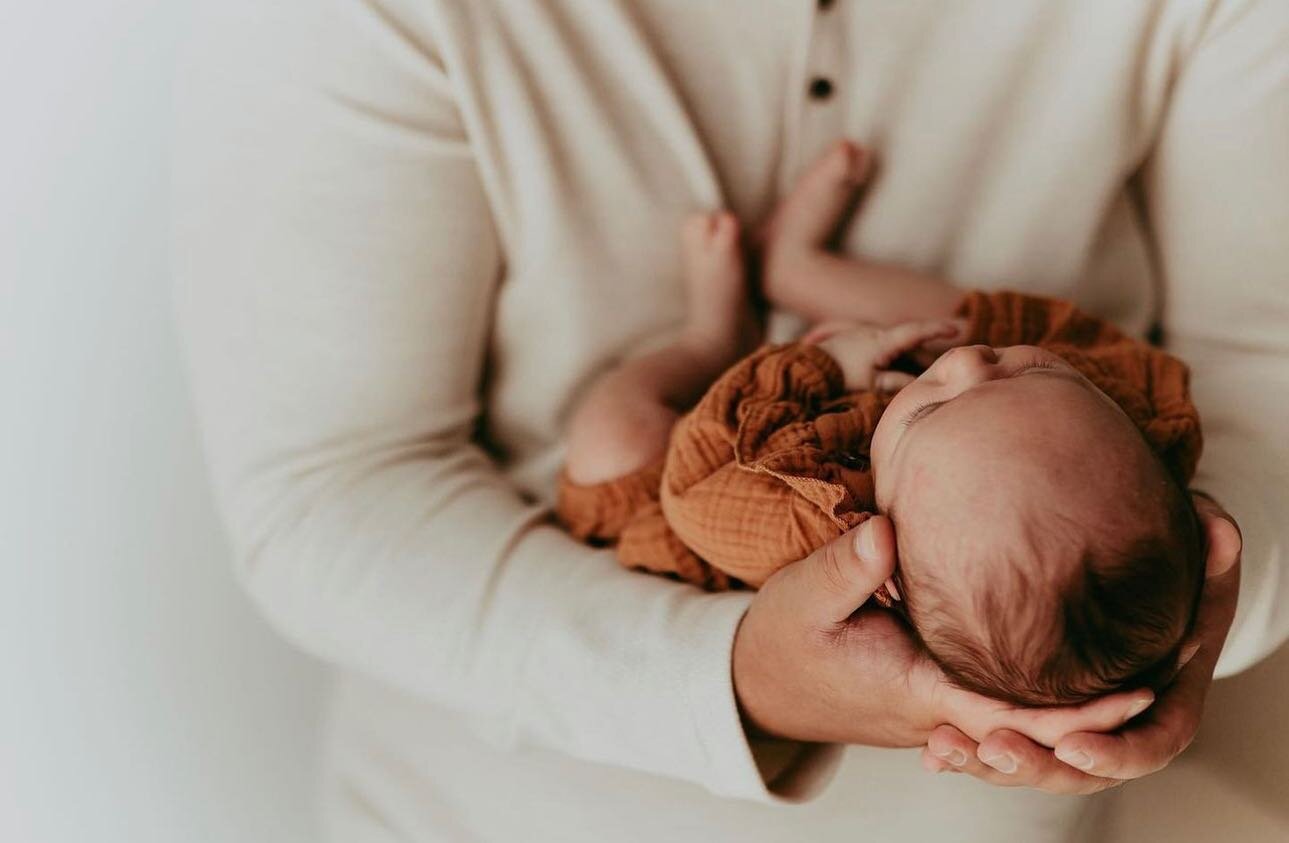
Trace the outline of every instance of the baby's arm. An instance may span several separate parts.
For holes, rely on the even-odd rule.
[[[690,379],[699,369],[692,363],[688,350],[680,343],[620,365],[596,381],[574,412],[570,426],[565,470],[570,481],[578,485],[590,486],[623,477],[648,467],[663,456],[672,427],[679,416],[679,398],[700,387]]]
[[[829,247],[870,170],[870,153],[845,140],[839,142],[808,169],[775,213],[764,239],[764,293],[769,302],[815,321],[844,320],[889,325],[905,322],[944,319],[953,316],[963,297],[963,292],[938,278],[915,270],[837,255]]]
[[[626,476],[649,466],[664,455],[671,430],[680,414],[696,403],[710,384],[727,368],[760,342],[760,329],[749,300],[737,222],[729,213],[698,214],[686,221],[681,237],[689,310],[685,331],[674,343],[649,354],[623,362],[594,383],[573,414],[569,432],[566,470],[569,480],[578,485],[591,485]]]

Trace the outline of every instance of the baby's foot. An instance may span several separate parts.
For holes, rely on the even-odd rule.
[[[730,212],[696,213],[685,221],[681,234],[683,263],[689,308],[684,340],[691,348],[721,365],[731,363],[754,348],[761,339],[761,325],[750,296],[737,219]]]
[[[762,233],[763,259],[763,280],[765,295],[770,302],[793,310],[800,309],[798,301],[808,295],[808,265],[813,258],[827,249],[829,242],[836,234],[845,214],[871,170],[871,157],[864,148],[844,139],[836,143],[808,168],[776,210]]]

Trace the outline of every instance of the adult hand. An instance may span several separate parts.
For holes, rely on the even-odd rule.
[[[1241,537],[1234,519],[1209,497],[1197,492],[1193,497],[1207,543],[1206,576],[1192,639],[1182,651],[1177,677],[1145,714],[1119,731],[1080,730],[1061,737],[1052,744],[1054,752],[1012,729],[995,730],[981,741],[948,724],[933,731],[923,752],[923,765],[931,771],[957,770],[998,785],[1031,787],[1054,793],[1092,793],[1162,769],[1191,744],[1198,727],[1205,699],[1220,652],[1233,619],[1238,596]]]
[[[889,612],[875,607],[860,608],[893,573],[896,552],[893,526],[886,517],[874,516],[847,534],[773,575],[755,596],[735,638],[732,666],[736,693],[748,727],[754,731],[797,740],[895,747],[924,745],[938,725],[950,722],[963,734],[980,738],[1003,729],[1050,746],[1065,734],[1113,731],[1150,704],[1154,697],[1147,689],[1110,695],[1079,706],[1045,709],[1022,709],[957,688],[920,651],[901,622]]]

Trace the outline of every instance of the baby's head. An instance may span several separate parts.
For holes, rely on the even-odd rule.
[[[871,455],[878,508],[895,522],[900,557],[898,582],[907,615],[930,654],[957,684],[1017,704],[1043,705],[1077,702],[1126,685],[1160,685],[1170,674],[1195,610],[1204,568],[1201,532],[1188,494],[1117,405],[1062,358],[1039,347],[955,348],[892,398],[873,436]]]

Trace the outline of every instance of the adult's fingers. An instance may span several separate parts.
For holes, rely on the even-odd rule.
[[[943,689],[941,712],[945,722],[953,725],[965,733],[980,739],[992,732],[1002,729],[1014,730],[1047,747],[1054,747],[1060,739],[1074,732],[1116,730],[1145,710],[1154,702],[1154,694],[1146,688],[1118,692],[1093,699],[1080,704],[1048,707],[1016,707],[952,686]]]
[[[1097,792],[1120,783],[1117,779],[1093,775],[1072,768],[1056,759],[1049,750],[1034,743],[1021,734],[1008,730],[1002,730],[991,735],[979,744],[975,757],[995,773],[1003,776],[1009,785],[1033,788],[1051,793],[1070,794],[1085,794]]]
[[[818,549],[805,559],[784,568],[765,585],[767,589],[772,586],[777,599],[787,601],[798,617],[811,617],[821,625],[841,623],[851,616],[893,574],[896,558],[894,531],[888,518],[874,515],[854,529]]]
[[[1091,774],[1120,779],[1133,779],[1155,772],[1165,767],[1190,745],[1199,726],[1204,700],[1210,685],[1216,658],[1201,648],[1181,671],[1142,720],[1116,732],[1076,732],[1062,738],[1055,744],[1055,757],[1066,764]],[[1220,651],[1220,641],[1215,648]]]
[[[1214,669],[1233,616],[1238,588],[1238,565],[1206,580],[1196,625],[1196,638],[1200,648],[1187,654],[1190,658],[1140,723],[1132,724],[1117,733],[1078,732],[1066,736],[1056,743],[1056,758],[1077,768],[1099,775],[1125,779],[1137,778],[1163,768],[1188,747],[1197,731]]]
[[[1029,787],[1053,793],[1080,794],[1096,792],[1118,783],[1114,780],[1088,775],[1055,761],[1049,752],[1018,733],[1006,730],[995,733],[978,745],[954,727],[946,725],[932,731],[922,755],[923,767],[934,772],[949,770],[963,772],[994,785],[1010,787]]]
[[[1109,732],[1120,728],[1149,708],[1155,702],[1155,695],[1150,689],[1144,688],[1113,693],[1080,704],[1039,708],[1013,708],[998,713],[990,732],[1002,728],[1021,732],[1036,742],[1052,748],[1064,737],[1074,732]]]
[[[1189,745],[1197,727],[1198,717],[1184,716],[1179,709],[1172,709],[1171,716],[1139,725],[1115,734],[1079,733],[1069,736],[1058,743],[1054,758],[1070,767],[1092,774],[1124,780],[1138,778],[1164,768]]]
[[[1071,766],[1099,775],[1125,779],[1135,778],[1160,770],[1188,747],[1197,731],[1213,672],[1235,612],[1239,586],[1241,541],[1238,528],[1222,508],[1209,498],[1196,496],[1196,508],[1204,528],[1208,548],[1207,571],[1191,644],[1182,650],[1185,661],[1173,681],[1142,721],[1114,734],[1079,732],[1063,737],[1056,745],[1056,757]]]
[[[1207,548],[1206,567],[1206,579],[1221,576],[1239,563],[1242,550],[1242,537],[1237,523],[1216,501],[1205,493],[1193,493],[1192,498],[1205,535]]]

